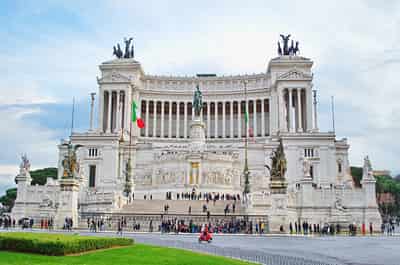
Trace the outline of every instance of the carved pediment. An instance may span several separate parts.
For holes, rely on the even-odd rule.
[[[312,75],[305,73],[296,69],[293,69],[289,71],[278,76],[277,80],[283,80],[281,81],[290,80],[312,80]]]
[[[97,79],[98,83],[130,83],[133,79],[133,77],[132,76],[128,76],[130,77],[121,74],[115,71],[114,71],[110,74],[109,74]]]

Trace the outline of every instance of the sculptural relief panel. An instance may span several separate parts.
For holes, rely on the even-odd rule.
[[[165,168],[159,167],[154,169],[153,177],[155,186],[156,185],[169,185],[180,184],[184,184],[184,176],[186,175],[186,171],[184,169],[178,168]]]
[[[225,185],[229,186],[233,185],[234,181],[235,178],[239,178],[240,176],[240,172],[238,169],[232,168],[215,167],[209,169],[203,170],[203,174],[204,184],[208,184]]]

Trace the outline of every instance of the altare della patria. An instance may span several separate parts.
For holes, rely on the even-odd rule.
[[[123,217],[146,226],[151,222],[157,227],[165,218],[174,217],[187,222],[191,220],[198,223],[219,222],[226,220],[245,220],[251,223],[263,223],[268,231],[286,230],[290,223],[308,222],[316,224],[335,223],[345,226],[351,223],[374,225],[374,230],[379,230],[382,221],[379,213],[375,195],[375,182],[370,161],[365,156],[361,188],[354,185],[348,159],[349,145],[346,139],[336,139],[335,132],[323,132],[318,129],[317,89],[313,85],[312,60],[300,55],[299,42],[290,41],[290,35],[282,35],[278,46],[278,56],[271,59],[260,74],[220,76],[213,74],[198,74],[192,77],[147,75],[140,61],[135,60],[133,38],[124,39],[124,50],[119,43],[113,49],[116,58],[99,64],[101,75],[97,77],[98,91],[92,94],[89,128],[86,132],[73,132],[68,140],[61,141],[59,145],[58,180],[49,178],[44,186],[31,185],[30,161],[24,155],[17,178],[17,198],[12,213],[13,218],[53,219],[56,226],[62,227],[65,218],[72,218],[74,227],[87,227],[87,218],[104,218],[112,227]],[[94,103],[98,111],[94,114]]]

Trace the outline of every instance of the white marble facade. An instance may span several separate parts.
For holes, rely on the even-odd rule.
[[[73,144],[83,145],[78,154],[81,170],[79,193],[79,212],[118,212],[128,201],[123,193],[125,177],[124,172],[128,157],[132,157],[135,199],[143,199],[143,195],[152,195],[153,199],[164,199],[167,191],[179,192],[190,191],[194,188],[198,191],[232,193],[241,193],[243,189],[242,173],[243,169],[245,136],[250,140],[248,148],[252,204],[247,209],[247,213],[272,216],[279,210],[285,223],[301,220],[317,223],[338,221],[343,222],[372,223],[378,228],[381,222],[375,198],[375,184],[373,180],[366,180],[361,188],[354,187],[350,173],[348,157],[349,146],[346,139],[336,139],[334,132],[320,132],[317,125],[317,110],[313,100],[313,87],[312,60],[297,56],[282,56],[271,59],[265,72],[251,75],[193,77],[157,76],[145,74],[140,63],[132,59],[117,59],[105,62],[100,65],[101,76],[97,79],[99,87],[97,95],[98,103],[97,128],[81,133],[74,133],[71,138]],[[270,154],[278,145],[280,137],[283,142],[288,168],[286,175],[288,186],[285,202],[278,205],[273,201],[280,201],[271,195],[269,189],[269,175],[265,165],[270,163]],[[24,215],[39,215],[41,207],[37,207],[46,197],[47,190],[56,196],[52,190],[57,188],[58,183],[51,183],[43,187],[23,186],[20,181],[18,185],[17,206],[29,203],[36,210],[14,211],[20,217]],[[194,151],[190,131],[194,116],[192,101],[196,83],[203,94],[203,108],[200,117],[204,127],[205,140],[203,150]],[[142,130],[130,122],[132,100],[137,102],[146,126]],[[66,151],[64,146],[59,144],[59,177],[62,172],[61,161]],[[244,123],[245,110],[249,113],[249,129]],[[304,168],[305,160],[309,166],[306,174]],[[245,81],[247,86],[247,98],[244,94]],[[29,194],[20,195],[20,189]],[[132,125],[131,140],[129,130]]]

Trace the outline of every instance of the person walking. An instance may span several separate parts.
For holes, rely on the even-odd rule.
[[[117,226],[117,235],[121,235],[122,237],[122,230],[123,228],[122,227],[123,223],[122,225],[122,220],[119,220]]]

